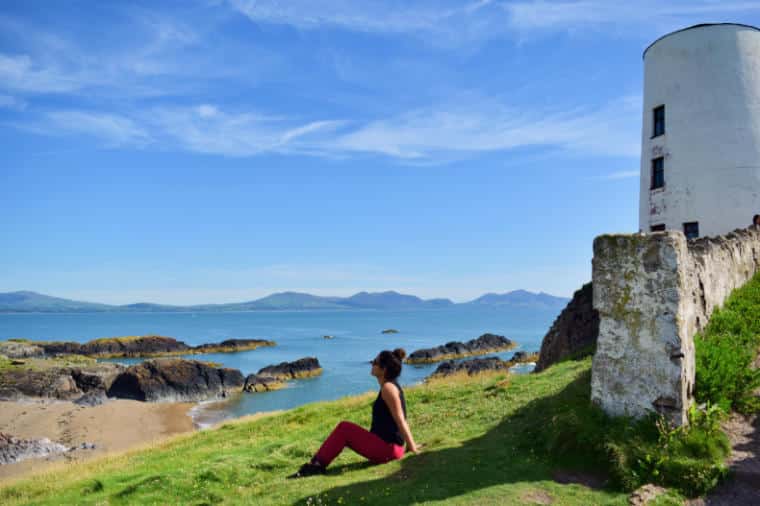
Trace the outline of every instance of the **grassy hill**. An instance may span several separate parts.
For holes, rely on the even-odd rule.
[[[293,480],[284,479],[315,452],[322,440],[340,420],[347,419],[368,426],[374,393],[328,402],[316,403],[283,413],[252,420],[232,422],[214,430],[203,431],[142,451],[68,467],[50,475],[0,488],[0,504],[273,504],[386,504],[433,503],[444,501],[448,504],[523,504],[553,499],[556,504],[579,505],[600,504],[627,505],[627,494],[612,490],[596,490],[577,484],[560,484],[552,478],[567,465],[539,450],[543,442],[533,439],[531,429],[548,421],[558,410],[588,402],[590,360],[559,364],[541,375],[509,376],[502,374],[444,380],[408,389],[409,418],[416,439],[425,445],[423,453],[384,465],[371,466],[347,449],[336,461],[325,476]]]

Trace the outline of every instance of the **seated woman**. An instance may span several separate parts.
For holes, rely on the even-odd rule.
[[[340,422],[324,442],[314,457],[289,478],[295,478],[324,473],[326,468],[340,453],[346,446],[374,463],[384,463],[401,458],[404,454],[404,441],[408,450],[417,454],[419,450],[414,441],[406,419],[406,406],[403,390],[396,381],[401,372],[403,358],[407,355],[402,348],[392,351],[381,351],[372,362],[371,374],[375,376],[380,386],[380,390],[372,408],[372,423],[369,432],[356,424],[345,421]]]

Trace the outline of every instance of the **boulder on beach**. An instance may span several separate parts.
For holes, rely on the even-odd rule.
[[[105,392],[119,373],[124,370],[124,366],[113,363],[96,363],[93,359],[82,357],[62,357],[54,359],[26,359],[20,365],[6,365],[0,369],[0,400],[21,400],[31,398],[43,398],[65,400],[77,399],[90,392],[101,393]]]
[[[48,439],[30,440],[16,438],[8,434],[0,433],[0,465],[10,464],[31,458],[38,458],[63,453],[69,450],[66,446],[53,442]]]
[[[245,380],[244,391],[249,392],[258,392],[274,390],[283,388],[287,380],[311,377],[320,375],[323,371],[317,358],[313,357],[306,357],[292,362],[283,362],[279,364],[265,367],[261,369],[255,374],[249,375]]]
[[[495,357],[487,357],[483,358],[478,358],[461,361],[448,360],[440,364],[432,374],[427,378],[442,377],[458,373],[466,373],[469,375],[473,375],[488,371],[495,371],[508,370],[510,364]]]
[[[503,336],[488,333],[465,343],[453,341],[439,347],[418,350],[414,352],[407,358],[406,362],[411,364],[420,363],[431,363],[446,360],[461,358],[469,356],[480,355],[502,351],[510,349],[516,346],[515,342]]]
[[[227,397],[228,393],[239,390],[244,384],[244,378],[240,370],[216,367],[204,362],[180,359],[154,359],[130,367],[116,377],[107,392],[108,397],[124,398],[152,402],[185,402]]]
[[[44,350],[40,347],[33,344],[33,343],[22,340],[10,340],[8,341],[0,342],[0,355],[3,355],[11,359],[18,359],[40,357],[44,356]]]

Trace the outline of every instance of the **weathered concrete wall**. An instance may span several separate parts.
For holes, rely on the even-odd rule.
[[[612,415],[642,416],[654,410],[666,415],[676,424],[685,423],[694,388],[694,335],[706,325],[714,309],[722,304],[732,290],[745,284],[760,268],[760,229],[743,229],[715,238],[704,238],[688,242],[680,232],[626,235],[603,235],[594,240],[593,281],[593,303],[600,316],[599,335],[592,370],[592,400]]]

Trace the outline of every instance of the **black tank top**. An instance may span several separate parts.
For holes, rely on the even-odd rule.
[[[378,436],[386,442],[398,445],[403,446],[404,440],[395,421],[392,416],[390,411],[380,392],[379,392],[372,409],[372,421],[370,431]],[[404,416],[406,419],[406,408],[404,392],[396,381],[392,381],[399,391]]]

